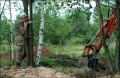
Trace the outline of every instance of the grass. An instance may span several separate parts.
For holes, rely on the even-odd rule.
[[[54,53],[56,55],[49,57],[41,57],[40,62],[40,66],[42,66],[52,68],[58,71],[64,72],[67,73],[71,73],[75,72],[76,73],[75,75],[80,77],[83,78],[85,78],[81,75],[80,74],[82,70],[80,70],[76,67],[78,66],[75,66],[77,62],[77,58],[78,59],[80,58],[82,53],[83,53],[84,49],[84,45],[65,45],[63,46],[57,45],[48,44],[44,46],[50,51]],[[10,66],[15,65],[15,63],[13,64],[12,65],[11,60],[5,61],[1,60],[0,62],[0,66]],[[9,45],[2,45],[1,48],[2,46],[2,50],[0,51],[5,52],[9,52],[10,50],[10,49]],[[114,54],[114,50],[115,44],[114,45],[110,45],[109,47],[111,56],[114,57],[113,54]],[[105,53],[103,48],[101,48],[100,53],[99,51],[98,57],[106,56],[105,55]],[[15,52],[16,50],[16,45],[14,50]],[[23,64],[25,65],[25,61]],[[89,71],[88,74],[90,74]]]
[[[8,60],[0,60],[0,67],[7,66],[14,66],[15,64],[15,58],[13,61],[10,59]]]
[[[50,45],[48,46],[49,45],[45,46],[52,52],[56,54],[66,54],[70,56],[80,57],[84,49],[84,46],[82,45],[67,45],[63,46],[55,45]]]
[[[11,50],[11,48],[9,44],[3,44],[1,45],[0,46],[0,52],[10,52]],[[14,52],[18,51],[17,50],[16,46],[14,44]]]
[[[115,43],[112,43],[112,44],[108,46],[109,50],[109,53],[111,58],[115,58],[115,45],[116,47]],[[97,56],[98,57],[106,57],[104,50],[104,48],[102,47],[99,52]]]

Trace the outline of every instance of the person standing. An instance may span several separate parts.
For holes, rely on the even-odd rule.
[[[33,22],[29,21],[28,15],[24,14],[20,17],[20,19],[18,23],[17,23],[15,27],[16,31],[15,43],[17,47],[17,52],[16,63],[16,67],[19,68],[25,68],[25,67],[21,65],[22,61],[26,58],[28,51],[27,53],[28,49],[27,51],[27,45],[26,47],[27,43],[25,37],[26,29],[28,25],[29,24]]]

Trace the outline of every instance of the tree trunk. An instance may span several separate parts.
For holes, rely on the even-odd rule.
[[[120,0],[116,0],[116,4],[117,14],[117,18],[118,22],[117,31],[116,44],[116,50],[115,57],[116,55],[115,62],[115,70],[118,72],[120,72],[120,7],[119,9],[120,5]]]
[[[24,14],[25,12],[28,16],[28,0],[22,0],[24,9]]]
[[[28,25],[26,31],[25,35],[25,39],[28,39],[25,41],[27,41],[25,46],[27,49],[27,66],[30,66],[30,54],[29,56],[30,49],[28,48],[30,48],[29,44],[30,46],[29,39],[30,39],[29,34],[29,27]],[[28,0],[22,0],[24,9],[24,14],[25,12],[27,16],[28,14]]]
[[[104,30],[102,26],[103,26],[103,19],[102,12],[101,12],[99,0],[96,0],[96,4],[99,16],[100,20],[100,29],[101,27],[100,31],[100,35],[102,39],[102,44],[104,48],[106,55],[106,59],[107,57],[109,69],[111,73],[113,72],[113,68],[112,64],[109,53],[109,50],[105,40],[106,40],[104,36]]]
[[[28,27],[28,36],[29,34],[28,38],[29,37],[28,42],[28,46],[29,52],[28,54],[29,64],[27,65],[34,66],[33,55],[34,57],[33,52],[33,31],[32,22]],[[32,0],[30,0],[30,7],[29,5],[30,9],[30,21],[32,21]]]
[[[36,65],[39,66],[40,58],[40,57],[42,50],[43,40],[43,36],[44,24],[44,0],[41,0],[41,19],[40,17],[41,21],[41,24],[39,32],[39,39],[38,50],[36,60]]]
[[[11,1],[9,0],[9,4],[10,16],[10,23],[11,31],[10,29],[11,34],[10,35],[11,39],[10,43],[11,47],[11,54],[12,60],[13,62],[14,56],[14,50],[13,41],[12,28],[13,24],[12,23],[12,19],[11,6]]]

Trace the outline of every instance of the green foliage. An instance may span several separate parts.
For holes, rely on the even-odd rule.
[[[109,50],[110,57],[113,59],[115,58],[115,47],[116,47],[115,43],[112,43],[112,44],[108,46]],[[103,47],[102,47],[97,55],[97,57],[106,57],[106,55]]]
[[[6,44],[3,44],[4,41],[2,41],[2,44],[0,46],[0,52],[10,52],[11,48],[10,49],[10,45]],[[14,46],[14,52],[18,51],[17,50],[17,48],[15,44]],[[6,43],[6,42],[5,41],[5,43]]]
[[[7,21],[7,19],[3,19],[2,21],[1,19],[1,24],[0,35],[1,43],[2,41],[3,40],[10,40],[10,25]]]
[[[81,0],[87,4],[91,3],[90,2],[90,0]]]
[[[80,35],[77,37],[72,37],[69,41],[68,39],[67,44],[74,44],[72,45],[76,44],[74,45],[79,44],[89,43],[91,41],[92,37],[91,35]]]
[[[3,52],[9,52],[10,50],[10,46],[6,45],[0,45],[0,51]]]
[[[12,60],[0,60],[0,67],[5,66],[11,66],[15,65],[15,58],[12,62]]]
[[[80,45],[68,44],[64,46],[56,45],[51,45],[53,44],[45,46],[52,52],[55,54],[63,54],[67,55],[71,57],[79,58],[81,55],[84,49],[84,46],[82,45]]]
[[[72,31],[72,29],[71,25],[68,21],[67,19],[64,19],[60,17],[55,5],[52,6],[47,4],[48,7],[45,9],[45,24],[44,35],[44,39],[45,43],[47,41],[49,41],[54,44],[58,44],[60,40],[63,40],[64,41],[66,36]],[[38,34],[40,26],[40,22],[37,21],[41,19],[37,17],[40,17],[40,10],[37,10],[39,11],[35,14],[34,15],[34,22],[33,20],[34,28],[34,38],[35,42],[39,42],[36,40],[40,39],[38,37]]]
[[[41,57],[41,61],[40,64],[44,66],[51,67],[55,64],[55,59],[47,57]]]
[[[82,10],[82,9],[77,8],[75,9],[74,9],[70,17],[71,20],[72,18],[72,23],[73,29],[70,35],[73,37],[77,37],[81,35],[82,36],[86,36],[89,31],[89,35],[91,30],[91,29],[89,25],[88,24],[86,12],[85,14]],[[82,41],[82,40],[81,39],[81,41]]]

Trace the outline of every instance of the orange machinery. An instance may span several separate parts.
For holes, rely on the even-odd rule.
[[[102,45],[102,40],[100,37],[97,42],[97,43],[93,45],[94,44],[92,44],[96,37],[98,37],[100,34],[100,29],[99,29],[93,38],[89,43],[85,45],[84,51],[82,55],[83,57],[81,57],[78,61],[78,67],[82,67],[80,66],[88,64],[87,65],[88,67],[95,70],[98,70],[98,59],[96,58],[96,54],[98,54],[100,49],[101,49]],[[116,9],[113,9],[112,11],[112,15],[105,21],[102,27],[103,29],[104,27],[104,36],[105,38],[109,38],[115,29],[117,25],[117,21],[116,17],[117,19]],[[86,59],[86,61],[85,61],[81,60],[82,59],[84,58],[84,60]],[[92,53],[89,52],[92,50]],[[87,61],[87,63],[85,62]]]
[[[117,25],[117,21],[116,17],[117,19],[116,9],[113,9],[112,11],[112,15],[105,21],[102,27],[104,28],[104,34],[105,38],[109,38],[115,29]],[[84,51],[82,55],[83,57],[89,55],[90,50],[92,50],[92,54],[96,54],[95,55],[98,53],[102,46],[102,41],[101,37],[95,45],[92,45],[92,43],[95,39],[97,37],[100,35],[100,29],[99,29],[93,38],[90,42],[89,44],[85,45],[85,47]]]

